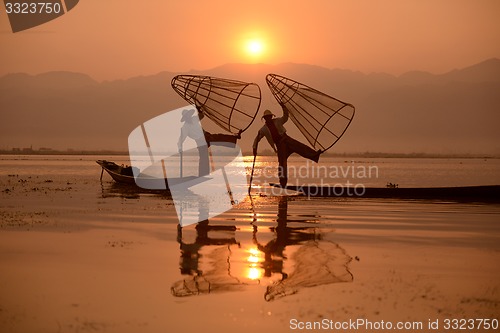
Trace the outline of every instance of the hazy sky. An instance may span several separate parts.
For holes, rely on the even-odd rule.
[[[462,68],[492,57],[500,58],[500,0],[415,0],[353,1],[311,0],[307,1],[255,0],[250,1],[220,0],[203,1],[189,0],[83,0],[71,11],[62,17],[36,28],[12,34],[2,1],[0,8],[0,46],[1,52],[0,75],[12,72],[26,72],[34,74],[54,70],[85,72],[97,80],[124,78],[139,75],[153,74],[163,70],[179,72],[195,69],[207,69],[227,63],[259,62],[273,64],[287,62],[306,63],[331,68],[341,68],[369,72],[388,72],[396,75],[411,70],[421,70],[439,74],[457,68]],[[248,50],[247,42],[255,40],[253,56]]]

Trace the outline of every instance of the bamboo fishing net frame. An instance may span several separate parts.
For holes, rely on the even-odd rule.
[[[260,88],[257,84],[234,80],[207,76],[193,75],[178,75],[173,78],[171,82],[172,88],[186,101],[193,104],[218,126],[231,133],[236,134],[243,132],[252,124],[256,117],[261,103],[261,92]]]
[[[351,104],[342,101],[301,83],[285,77],[275,74],[268,74],[266,77],[266,82],[275,98],[284,110],[288,110],[291,119],[313,148],[325,151],[332,147],[343,135],[351,123],[355,113],[355,107]]]

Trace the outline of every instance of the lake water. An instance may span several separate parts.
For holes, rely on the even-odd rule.
[[[289,158],[289,184],[318,184],[322,182],[326,184],[345,184],[349,182],[355,184],[363,184],[367,187],[384,187],[389,183],[397,184],[401,187],[430,187],[453,186],[500,185],[500,159],[480,158],[356,158],[322,157],[319,164],[295,156]],[[99,177],[100,169],[94,162],[98,159],[107,159],[118,164],[130,164],[128,156],[90,156],[86,155],[78,156],[68,155],[64,156],[12,155],[0,155],[0,175],[17,174],[24,176],[56,176],[89,179],[93,177]],[[276,157],[268,156],[259,156],[256,161],[254,175],[254,184],[261,185],[277,181],[277,164]],[[244,157],[247,173],[250,174],[252,157]]]
[[[276,160],[272,157],[259,157],[256,163],[253,198],[210,220],[183,228],[177,228],[178,221],[171,199],[164,194],[138,191],[116,185],[106,173],[100,182],[101,169],[94,160],[105,159],[129,165],[128,156],[22,156],[0,155],[0,201],[2,249],[0,257],[0,283],[7,287],[0,299],[0,327],[4,331],[74,331],[97,330],[119,332],[195,331],[246,332],[264,331],[289,332],[291,321],[312,322],[325,319],[340,321],[361,318],[390,321],[496,317],[500,304],[500,205],[443,201],[352,198],[312,198],[270,195],[266,183],[275,180]],[[500,184],[500,159],[466,159],[324,158],[318,166],[293,157],[288,161],[296,174],[290,176],[290,183],[362,184],[366,186],[383,187],[389,182],[405,187],[488,185]],[[74,273],[74,278],[59,282],[58,275]],[[245,157],[245,166],[249,175],[252,157]]]

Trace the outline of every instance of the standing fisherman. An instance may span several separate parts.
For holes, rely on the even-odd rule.
[[[236,144],[237,140],[241,138],[241,129],[237,135],[227,134],[215,134],[205,131],[200,125],[200,121],[204,116],[202,110],[198,108],[198,117],[195,116],[195,109],[185,109],[182,113],[182,117],[180,121],[184,123],[181,129],[181,133],[178,142],[178,150],[180,154],[183,151],[182,146],[188,136],[196,142],[199,154],[199,177],[210,174],[210,167],[208,147],[214,142],[226,142]]]
[[[262,117],[265,121],[265,125],[259,130],[253,144],[253,153],[255,157],[257,154],[257,148],[258,144],[263,137],[266,137],[273,150],[277,153],[279,166],[278,171],[278,175],[281,186],[286,186],[288,180],[287,163],[287,159],[292,153],[296,153],[317,163],[322,152],[321,150],[316,151],[310,147],[290,137],[286,134],[286,130],[283,125],[288,121],[289,113],[287,109],[283,108],[283,117],[275,117],[273,113],[269,110],[265,110]]]

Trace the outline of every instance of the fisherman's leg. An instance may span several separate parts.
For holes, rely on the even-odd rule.
[[[309,146],[302,143],[292,138],[288,137],[287,139],[287,143],[289,151],[293,153],[296,153],[305,158],[307,158],[313,161],[318,162],[321,152],[322,151],[316,151]]]
[[[210,146],[210,142],[213,142],[214,141],[212,137],[214,136],[210,133],[204,130],[203,131],[205,139],[207,145]]]
[[[210,134],[210,142],[227,142],[236,144],[238,137],[237,135],[221,134]]]
[[[209,174],[210,172],[209,154],[208,150],[208,146],[204,145],[198,147],[199,157],[199,177],[201,177]]]
[[[279,144],[277,150],[279,167],[278,165],[278,175],[281,187],[282,186],[286,186],[288,180],[287,159],[290,154],[288,151],[286,143],[282,140],[283,141]]]

